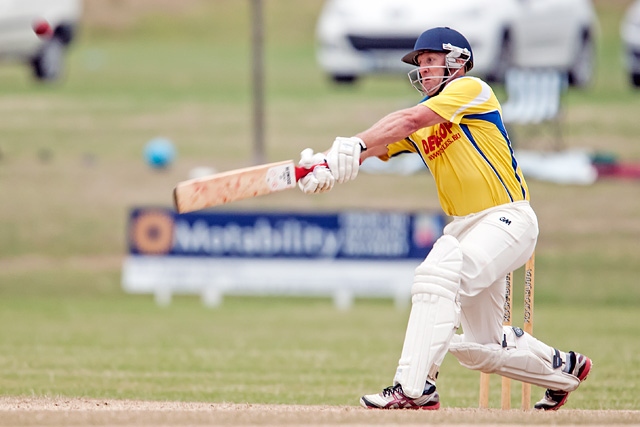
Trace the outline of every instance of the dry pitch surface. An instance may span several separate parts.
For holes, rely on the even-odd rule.
[[[640,411],[607,411],[567,409],[553,413],[525,412],[519,410],[503,411],[495,409],[486,410],[454,408],[445,408],[438,411],[374,411],[352,406],[313,406],[180,402],[159,402],[94,399],[40,398],[0,398],[0,426],[84,426],[88,425],[111,426],[193,426],[212,425],[235,426],[329,426],[333,425],[352,426],[384,425],[421,426],[433,424],[442,425],[540,425],[640,425]]]

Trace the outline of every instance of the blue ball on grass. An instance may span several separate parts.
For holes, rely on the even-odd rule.
[[[171,140],[162,137],[158,137],[150,140],[146,145],[144,151],[144,156],[145,160],[149,166],[155,169],[162,169],[166,168],[174,161],[176,154],[175,148]]]

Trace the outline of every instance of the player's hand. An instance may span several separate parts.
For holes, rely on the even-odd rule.
[[[299,188],[306,194],[322,193],[331,190],[335,184],[335,179],[329,170],[324,164],[326,161],[325,156],[321,153],[316,153],[314,154],[312,149],[308,148],[301,152],[301,157],[299,163],[300,166],[307,168],[313,167],[315,165],[320,165],[315,167],[312,172],[299,180],[298,183]]]
[[[333,176],[338,183],[343,183],[355,179],[358,173],[360,162],[360,155],[361,151],[365,150],[366,146],[362,139],[355,137],[345,138],[347,137],[337,137],[334,142],[331,148],[327,153],[326,157],[328,166]]]

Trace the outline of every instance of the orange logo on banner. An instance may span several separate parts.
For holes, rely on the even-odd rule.
[[[155,255],[168,253],[171,249],[173,242],[173,234],[174,224],[173,217],[164,211],[158,210],[149,210],[140,214],[135,220],[130,228],[130,238],[133,245],[138,251],[144,254]]]

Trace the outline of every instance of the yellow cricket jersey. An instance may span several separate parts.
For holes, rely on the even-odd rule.
[[[440,94],[421,103],[449,121],[419,130],[405,139],[387,146],[387,158],[406,152],[419,153],[435,179],[440,203],[445,213],[452,216],[463,216],[502,204],[529,199],[528,187],[514,157],[513,150],[502,120],[500,104],[492,90],[484,81],[474,77],[465,76],[454,80],[447,85]]]

